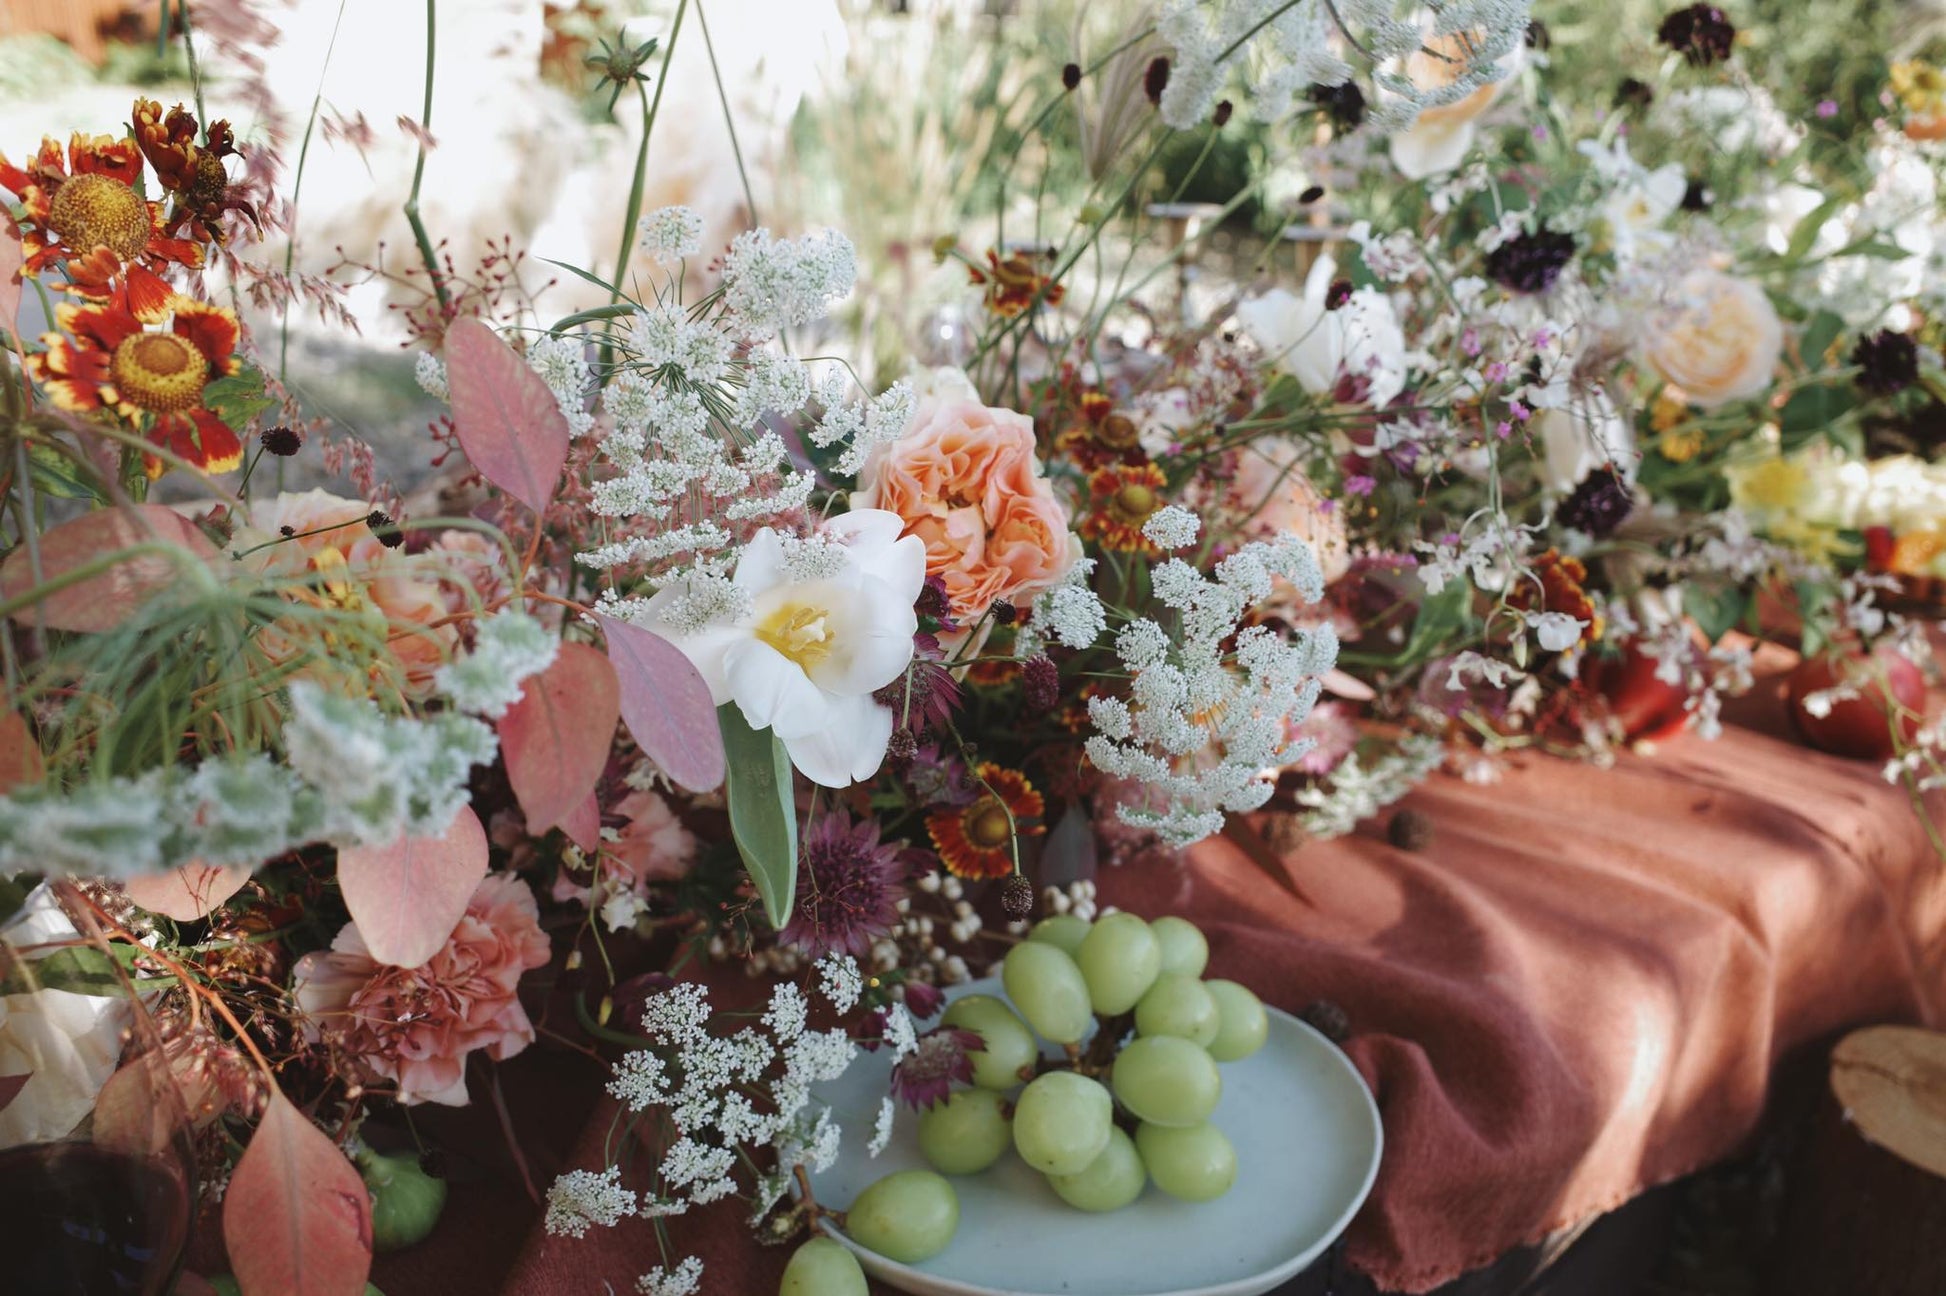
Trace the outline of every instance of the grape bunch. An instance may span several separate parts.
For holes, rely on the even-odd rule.
[[[1218,1064],[1248,1057],[1265,1042],[1269,1020],[1258,997],[1235,981],[1202,979],[1209,948],[1200,929],[1172,915],[1149,922],[1129,913],[1112,913],[1092,922],[1070,914],[1046,918],[1006,956],[1002,969],[1003,998],[978,994],[958,998],[945,1011],[941,1024],[975,1032],[983,1047],[971,1054],[973,1084],[921,1113],[918,1146],[934,1171],[910,1170],[887,1175],[863,1191],[846,1214],[845,1229],[857,1243],[904,1264],[922,1261],[945,1249],[958,1226],[958,1198],[946,1176],[982,1173],[1012,1149],[1070,1207],[1089,1212],[1115,1211],[1137,1200],[1151,1180],[1163,1192],[1190,1203],[1214,1200],[1228,1191],[1236,1178],[1236,1150],[1210,1119],[1223,1090]],[[864,1279],[847,1251],[813,1242],[793,1257],[782,1296],[864,1296]],[[1044,1061],[1036,1035],[1062,1048],[1065,1057]]]

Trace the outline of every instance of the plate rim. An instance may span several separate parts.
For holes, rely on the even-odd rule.
[[[1361,1110],[1368,1117],[1374,1149],[1360,1185],[1343,1211],[1333,1220],[1323,1245],[1307,1253],[1303,1251],[1272,1268],[1215,1285],[1143,1293],[1139,1296],[1252,1296],[1298,1276],[1340,1237],[1368,1199],[1384,1157],[1385,1135],[1382,1118],[1370,1085],[1343,1049],[1299,1017],[1266,1002],[1265,1011],[1312,1038],[1330,1057],[1334,1065],[1350,1076],[1361,1099]],[[931,1285],[925,1290],[940,1296],[1062,1296],[1062,1293],[973,1285],[899,1262],[863,1246],[840,1231],[829,1219],[822,1218],[817,1222],[822,1235],[832,1238],[861,1258],[873,1262],[867,1273],[884,1281],[909,1278]],[[985,978],[969,984],[961,993],[980,993],[978,986],[998,978]]]

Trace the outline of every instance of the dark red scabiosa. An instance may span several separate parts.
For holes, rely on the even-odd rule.
[[[1010,918],[1021,919],[1029,917],[1034,911],[1035,895],[1033,886],[1024,875],[1014,874],[1005,879],[1002,889],[1002,909]]]
[[[1152,105],[1158,105],[1169,81],[1171,65],[1167,57],[1158,56],[1148,65],[1144,80],[1144,91]]]
[[[1326,190],[1322,185],[1313,185],[1308,187],[1298,196],[1299,205],[1309,205],[1314,203],[1325,196]]]
[[[1217,104],[1213,114],[1213,124],[1219,129],[1227,125],[1233,114],[1233,105],[1230,100],[1224,99]]]
[[[1023,661],[1023,700],[1030,711],[1040,713],[1051,712],[1059,701],[1060,679],[1058,669],[1052,659],[1044,654],[1038,654]]]
[[[1608,536],[1627,518],[1633,507],[1632,495],[1627,484],[1611,464],[1592,472],[1580,481],[1557,509],[1556,520],[1564,525],[1598,538]]]
[[[1355,81],[1348,80],[1334,87],[1316,83],[1309,88],[1309,98],[1327,117],[1340,132],[1355,131],[1363,122],[1366,109],[1366,99]]]
[[[888,933],[898,920],[897,902],[903,897],[908,868],[897,845],[880,842],[878,823],[868,820],[853,821],[845,812],[833,811],[815,819],[801,844],[793,918],[779,934],[780,943],[798,948],[813,958],[838,950],[858,957],[868,953],[874,940]]]
[[[1619,109],[1627,108],[1644,109],[1650,106],[1654,100],[1654,91],[1649,85],[1633,77],[1624,79],[1618,86],[1614,98],[1614,106]]]
[[[1663,45],[1680,54],[1693,66],[1706,66],[1729,59],[1737,30],[1720,7],[1706,3],[1696,3],[1668,14],[1658,27],[1657,38]]]
[[[1687,183],[1679,205],[1682,211],[1701,212],[1709,210],[1714,202],[1714,193],[1702,180],[1691,178]]]
[[[1574,236],[1542,226],[1505,240],[1487,256],[1486,267],[1489,276],[1511,290],[1524,293],[1539,293],[1550,288],[1576,251],[1577,244]]]
[[[971,1085],[973,1078],[972,1053],[984,1051],[984,1041],[977,1032],[956,1027],[940,1027],[919,1037],[916,1050],[901,1060],[893,1069],[890,1085],[893,1096],[915,1110],[926,1109],[949,1099],[954,1084]]]
[[[1910,335],[1886,329],[1860,338],[1851,354],[1851,361],[1861,369],[1856,379],[1859,388],[1873,395],[1887,396],[1905,389],[1918,381],[1918,357],[1916,344]]]
[[[1326,309],[1332,311],[1340,309],[1349,302],[1353,294],[1353,285],[1349,279],[1338,279],[1331,283],[1326,294],[1325,303]]]
[[[260,436],[260,444],[266,453],[279,457],[290,457],[300,452],[303,444],[302,437],[293,429],[288,426],[278,425],[264,430]]]

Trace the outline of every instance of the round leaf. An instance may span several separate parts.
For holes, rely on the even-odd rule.
[[[610,657],[620,682],[622,719],[638,746],[678,785],[692,792],[707,792],[721,785],[725,776],[725,744],[707,682],[680,649],[653,632],[614,619],[601,618]]]
[[[544,512],[560,479],[571,439],[568,424],[547,384],[488,325],[475,318],[461,318],[448,329],[444,347],[456,437],[469,460],[484,478],[539,513]]]
[[[583,643],[563,643],[556,659],[545,671],[526,680],[522,696],[499,722],[498,730],[508,778],[532,833],[537,836],[568,819],[592,793],[605,767],[620,714],[620,687],[614,667],[600,651]]]
[[[136,545],[158,542],[175,545],[204,560],[217,558],[217,550],[187,517],[159,505],[142,504],[94,511],[51,528],[39,540],[40,575],[48,582],[105,556]],[[146,553],[114,564],[99,574],[63,588],[12,613],[15,620],[31,626],[38,616],[50,629],[100,633],[121,624],[143,600],[175,584],[181,577],[181,565],[167,556]],[[33,589],[36,585],[32,556],[22,544],[0,564],[0,598],[11,600]]]
[[[345,902],[372,957],[380,962],[411,968],[423,964],[446,943],[487,871],[489,851],[485,831],[473,810],[464,806],[444,836],[437,838],[404,838],[384,846],[347,848],[339,851],[338,876]]]

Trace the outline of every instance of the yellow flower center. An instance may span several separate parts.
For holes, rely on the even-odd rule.
[[[61,183],[53,196],[47,225],[71,248],[83,253],[104,245],[124,261],[134,260],[145,249],[152,228],[146,202],[125,183],[102,174],[75,175]]]
[[[227,194],[229,179],[222,159],[211,151],[199,149],[196,154],[193,171],[194,177],[185,195],[191,203],[198,206],[206,206],[221,202]]]
[[[806,604],[786,603],[762,619],[756,628],[756,636],[784,656],[807,670],[827,657],[833,647],[834,637],[827,625],[826,609]]]
[[[1127,416],[1119,413],[1113,413],[1103,420],[1096,434],[1100,443],[1115,449],[1126,449],[1135,444],[1139,438],[1139,431],[1134,421]]]
[[[1139,523],[1155,511],[1158,503],[1156,494],[1150,486],[1140,483],[1129,483],[1119,488],[1111,499],[1111,509],[1120,520]]]
[[[1006,844],[1012,835],[1011,825],[1005,808],[995,797],[987,796],[974,803],[964,814],[963,825],[967,841],[979,850],[995,850]]]
[[[128,402],[155,413],[173,413],[198,406],[208,374],[208,362],[200,351],[173,334],[144,332],[126,338],[115,348],[109,368],[119,391]]]

